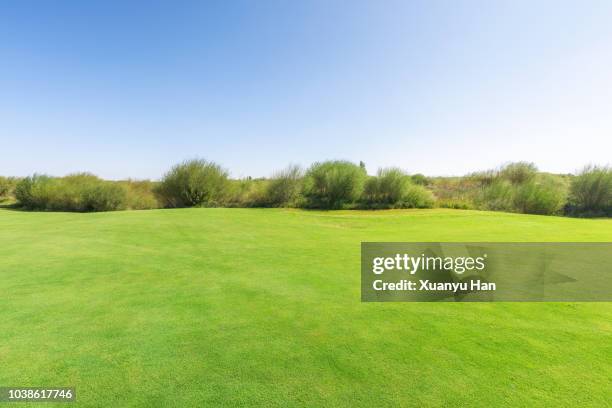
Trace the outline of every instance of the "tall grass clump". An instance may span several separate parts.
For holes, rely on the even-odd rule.
[[[122,186],[116,183],[103,180],[94,175],[87,173],[78,173],[61,178],[55,178],[43,175],[35,175],[22,179],[15,188],[15,196],[19,205],[27,209],[35,210],[88,212],[97,211],[111,211],[125,208],[126,200],[126,191]]]
[[[226,197],[228,186],[228,172],[218,164],[201,159],[194,159],[176,165],[169,171],[164,176],[161,182],[157,187],[156,192],[162,204],[166,207],[220,206]]]
[[[347,161],[326,161],[314,163],[305,174],[303,191],[305,202],[305,206],[311,208],[334,209],[338,209],[348,204],[354,203],[360,198],[367,175],[364,167],[352,163]]]
[[[599,166],[589,165],[582,170],[571,180],[570,189],[569,202],[567,208],[567,213],[571,215],[592,216],[612,216],[612,169],[608,166]]]

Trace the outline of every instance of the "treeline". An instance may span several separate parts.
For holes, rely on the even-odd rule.
[[[494,170],[473,173],[463,177],[439,177],[429,178],[419,174],[410,175],[398,168],[380,169],[375,176],[369,176],[363,163],[357,164],[346,161],[331,161],[317,162],[305,170],[297,166],[290,166],[266,179],[231,179],[227,170],[216,163],[198,159],[177,164],[165,174],[161,181],[106,181],[86,172],[62,177],[35,175],[20,179],[0,177],[0,200],[13,198],[17,206],[32,210],[59,211],[108,211],[126,209],[201,207],[288,207],[322,209],[372,209],[445,207],[467,209],[477,209],[549,215],[592,216],[612,216],[612,168],[599,166],[588,166],[576,175],[558,175],[540,172],[532,163],[523,162],[511,163]]]

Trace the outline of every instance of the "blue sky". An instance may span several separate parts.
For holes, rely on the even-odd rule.
[[[259,1],[96,2],[68,1],[5,1],[0,7],[0,175],[26,175],[36,171],[56,175],[87,170],[107,178],[159,178],[173,163],[197,156],[220,162],[235,176],[265,176],[290,163],[307,165],[317,160],[337,158],[365,162],[371,174],[380,166],[394,166],[431,175],[458,175],[515,160],[533,161],[544,171],[573,172],[586,163],[610,163],[612,153],[612,2],[572,1]]]

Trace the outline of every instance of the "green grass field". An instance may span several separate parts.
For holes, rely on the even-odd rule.
[[[351,406],[607,406],[612,398],[612,303],[360,303],[360,241],[612,241],[612,221],[451,210],[357,211],[321,212],[274,209],[186,209],[84,214],[70,213],[31,213],[0,209],[0,386],[76,386],[79,406]]]

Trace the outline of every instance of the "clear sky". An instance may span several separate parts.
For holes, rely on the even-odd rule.
[[[85,169],[107,178],[159,178],[172,163],[199,156],[222,163],[235,176],[266,176],[290,163],[306,164],[325,159],[363,160],[371,174],[380,166],[392,165],[431,175],[458,175],[515,160],[533,161],[544,171],[572,172],[586,164],[612,162],[612,1],[376,1],[337,0],[305,1],[30,1],[13,0],[0,3],[0,175],[25,175],[36,172],[60,175]]]

